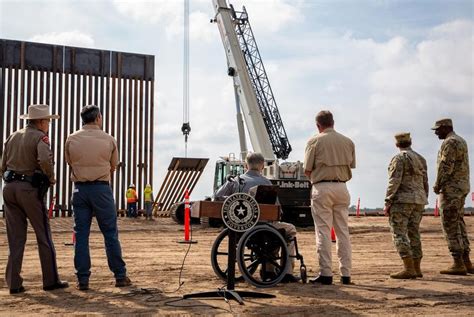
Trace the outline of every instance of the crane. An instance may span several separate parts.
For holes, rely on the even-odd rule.
[[[237,175],[243,173],[243,158],[247,151],[244,129],[244,122],[254,151],[259,152],[263,155],[267,163],[263,173],[275,184],[280,187],[279,196],[283,211],[287,218],[283,220],[298,224],[311,225],[312,221],[310,207],[310,196],[311,184],[304,175],[301,161],[279,163],[279,159],[286,160],[292,149],[287,136],[261,56],[255,39],[245,7],[240,11],[235,11],[232,5],[227,6],[227,0],[212,0],[216,15],[210,22],[215,22],[218,26],[227,59],[227,74],[232,77],[236,102],[237,118],[241,155],[240,159],[232,159],[232,157],[217,161],[214,182],[214,190],[222,185],[229,174]]]

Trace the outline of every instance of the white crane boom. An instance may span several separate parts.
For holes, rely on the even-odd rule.
[[[231,14],[231,10],[227,5],[226,0],[213,0],[214,7],[216,13],[215,22],[217,22],[221,37],[226,53],[228,65],[228,74],[234,77],[234,83],[249,136],[254,151],[259,152],[263,155],[266,161],[275,161],[276,159],[264,121],[258,105],[257,97],[252,85],[251,79],[248,73],[246,63],[235,30],[235,26]]]

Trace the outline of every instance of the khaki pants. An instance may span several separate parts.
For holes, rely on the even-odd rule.
[[[284,229],[285,231],[286,236],[290,237],[292,240],[291,242],[287,244],[289,255],[294,257],[290,257],[290,265],[287,272],[288,274],[292,274],[294,269],[295,261],[296,251],[294,241],[295,237],[296,239],[297,230],[296,232],[296,227],[292,224],[284,222],[276,221],[277,222],[272,222],[272,224],[277,230],[280,229]]]
[[[350,203],[350,196],[345,183],[322,182],[313,185],[312,190],[312,214],[315,226],[316,240],[320,272],[321,276],[332,276],[332,265],[331,242],[330,230],[334,227],[337,238],[337,254],[339,261],[339,268],[342,276],[351,276],[351,254],[352,252],[348,224],[348,207]]]

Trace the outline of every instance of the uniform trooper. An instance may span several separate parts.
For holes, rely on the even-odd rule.
[[[58,119],[59,115],[50,115],[48,105],[29,105],[28,114],[19,117],[29,121],[26,127],[13,133],[6,139],[0,171],[6,184],[2,191],[5,204],[5,213],[9,252],[6,270],[6,282],[10,289],[10,294],[21,293],[25,291],[21,274],[22,262],[27,233],[27,220],[28,218],[35,232],[37,241],[43,278],[43,289],[47,291],[62,288],[68,287],[68,283],[60,281],[56,261],[56,255],[43,195],[48,186],[55,184],[54,166],[47,133],[49,129],[50,119]]]

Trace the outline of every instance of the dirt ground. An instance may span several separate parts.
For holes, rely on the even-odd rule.
[[[191,245],[179,280],[181,265],[189,245],[176,243],[183,238],[183,229],[168,218],[160,218],[153,222],[119,218],[120,238],[129,275],[134,283],[133,287],[120,289],[114,287],[113,277],[107,266],[102,237],[95,224],[91,236],[92,272],[89,291],[83,292],[74,289],[73,247],[64,244],[71,242],[72,220],[65,218],[51,220],[57,253],[59,270],[62,279],[70,282],[71,288],[49,292],[42,291],[40,266],[34,234],[30,231],[23,264],[23,274],[26,293],[10,296],[3,277],[8,253],[4,220],[0,219],[0,315],[91,314],[138,314],[142,315],[163,314],[208,314],[217,315],[246,314],[295,316],[310,315],[356,316],[363,315],[411,315],[474,316],[474,275],[462,276],[451,276],[441,275],[437,272],[450,264],[450,257],[441,231],[439,218],[425,217],[422,222],[422,239],[424,251],[422,266],[424,278],[415,280],[392,280],[388,274],[400,268],[401,263],[392,244],[386,217],[351,217],[350,222],[353,251],[353,279],[356,284],[348,286],[339,284],[337,265],[333,260],[336,284],[329,286],[317,286],[310,284],[280,284],[272,288],[258,289],[246,283],[237,283],[236,290],[255,290],[277,295],[272,299],[245,299],[244,305],[222,299],[182,299],[182,295],[194,292],[216,290],[224,286],[224,282],[216,277],[210,264],[210,248],[220,229],[193,226],[193,239],[199,243]],[[313,277],[318,271],[313,228],[300,228],[298,235],[298,244],[308,269],[308,276]],[[465,217],[469,232],[474,236],[474,217]]]

